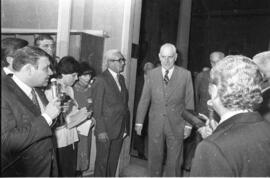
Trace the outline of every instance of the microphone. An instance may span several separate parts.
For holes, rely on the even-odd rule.
[[[52,78],[51,81],[52,97],[52,98],[56,98],[58,96],[58,92],[57,81],[55,78]]]
[[[198,114],[192,110],[187,110],[185,109],[182,113],[182,115],[183,119],[189,123],[190,124],[197,129],[201,127],[205,126],[205,122],[207,122],[199,117],[201,116],[198,116]]]

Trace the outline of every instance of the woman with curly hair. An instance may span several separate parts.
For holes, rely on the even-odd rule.
[[[261,85],[262,77],[255,63],[250,59],[244,56],[236,55],[226,57],[215,65],[211,71],[210,76],[209,93],[211,97],[210,101],[215,111],[220,115],[221,119],[212,135],[209,136],[198,145],[193,162],[190,176],[195,177],[195,176],[206,177],[210,176],[235,177],[250,177],[248,176],[262,177],[270,175],[270,126],[269,122],[265,121],[258,112],[253,111],[262,101],[261,92]]]

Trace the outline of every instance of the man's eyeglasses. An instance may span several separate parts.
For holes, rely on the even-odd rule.
[[[124,58],[120,58],[116,60],[113,59],[109,61],[111,61],[116,62],[114,61],[125,63],[126,61],[126,59]]]

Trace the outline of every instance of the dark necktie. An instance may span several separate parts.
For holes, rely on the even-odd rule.
[[[32,96],[32,100],[35,105],[36,105],[39,110],[40,110],[40,108],[37,97],[36,93],[34,89],[33,88],[31,92]]]
[[[169,77],[168,76],[169,70],[167,70],[165,71],[164,80],[165,84],[167,85],[169,81]]]

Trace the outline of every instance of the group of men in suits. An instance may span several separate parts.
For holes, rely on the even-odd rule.
[[[213,133],[199,144],[192,163],[191,176],[270,176],[270,163],[270,124],[263,119],[257,112],[253,112],[255,106],[262,101],[260,83],[262,79],[257,66],[249,59],[243,56],[229,56],[216,64],[211,71],[209,88],[210,100],[214,109],[221,118],[219,125]],[[2,77],[1,122],[1,173],[5,176],[57,176],[57,168],[52,137],[51,124],[60,112],[61,106],[58,98],[48,102],[39,87],[46,86],[52,72],[50,68],[51,63],[48,54],[39,48],[27,46],[17,50],[12,57],[12,63],[13,75]],[[192,127],[184,121],[181,115],[184,109],[194,109],[193,86],[190,72],[182,67],[175,66],[177,55],[175,45],[167,43],[160,47],[159,58],[162,65],[152,70],[146,75],[142,93],[137,109],[135,130],[140,136],[148,106],[150,106],[148,131],[149,137],[149,153],[148,158],[149,176],[182,176],[181,167],[183,160],[183,142],[190,134]],[[107,51],[104,55],[104,61],[107,69],[101,74],[97,76],[93,88],[93,108],[96,125],[95,131],[97,151],[94,176],[115,176],[122,145],[125,137],[129,135],[130,121],[130,113],[128,107],[128,92],[123,75],[126,60],[119,50],[112,49]],[[167,147],[166,166],[163,173],[164,147]]]

